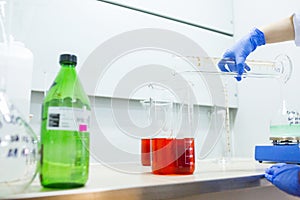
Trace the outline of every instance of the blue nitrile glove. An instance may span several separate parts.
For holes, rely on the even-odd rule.
[[[300,166],[293,164],[292,164],[279,163],[274,165],[267,169],[265,174],[265,178],[277,187],[283,191],[284,191],[289,194],[297,196],[300,196],[300,187],[299,178]]]
[[[237,42],[229,49],[224,53],[223,58],[219,61],[218,66],[222,72],[237,72],[238,74],[236,78],[239,82],[241,80],[241,76],[245,71],[245,73],[250,70],[250,68],[245,62],[246,59],[249,54],[254,51],[257,47],[265,44],[265,37],[263,32],[256,28],[255,28],[248,34],[242,38]],[[231,63],[232,64],[228,63],[228,59],[235,62],[235,64]]]

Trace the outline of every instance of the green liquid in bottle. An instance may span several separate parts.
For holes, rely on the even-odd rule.
[[[89,165],[89,134],[88,130],[90,118],[90,106],[88,98],[83,89],[75,71],[75,64],[71,63],[66,64],[61,61],[62,67],[52,86],[44,100],[42,111],[41,140],[41,160],[40,179],[41,183],[44,187],[61,188],[67,188],[80,187],[84,185],[88,179]]]

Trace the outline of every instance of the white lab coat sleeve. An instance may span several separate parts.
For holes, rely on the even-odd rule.
[[[296,46],[300,46],[300,12],[296,13],[293,16],[293,21],[295,33],[295,42]]]

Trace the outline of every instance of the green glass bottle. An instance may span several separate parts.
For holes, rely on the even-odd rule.
[[[43,102],[42,111],[41,138],[41,152],[40,179],[41,183],[44,187],[59,188],[69,188],[80,187],[84,185],[88,179],[89,163],[89,130],[91,109],[89,100],[77,75],[76,69],[77,59],[76,55],[62,54],[59,61],[61,68],[54,82],[50,88]]]

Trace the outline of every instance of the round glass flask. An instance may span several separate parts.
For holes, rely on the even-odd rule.
[[[38,140],[35,134],[28,124],[20,114],[13,104],[9,101],[2,83],[0,89],[0,164],[0,198],[11,194],[15,194],[21,192],[29,186],[32,181],[35,177],[37,172],[37,168],[39,159]]]

